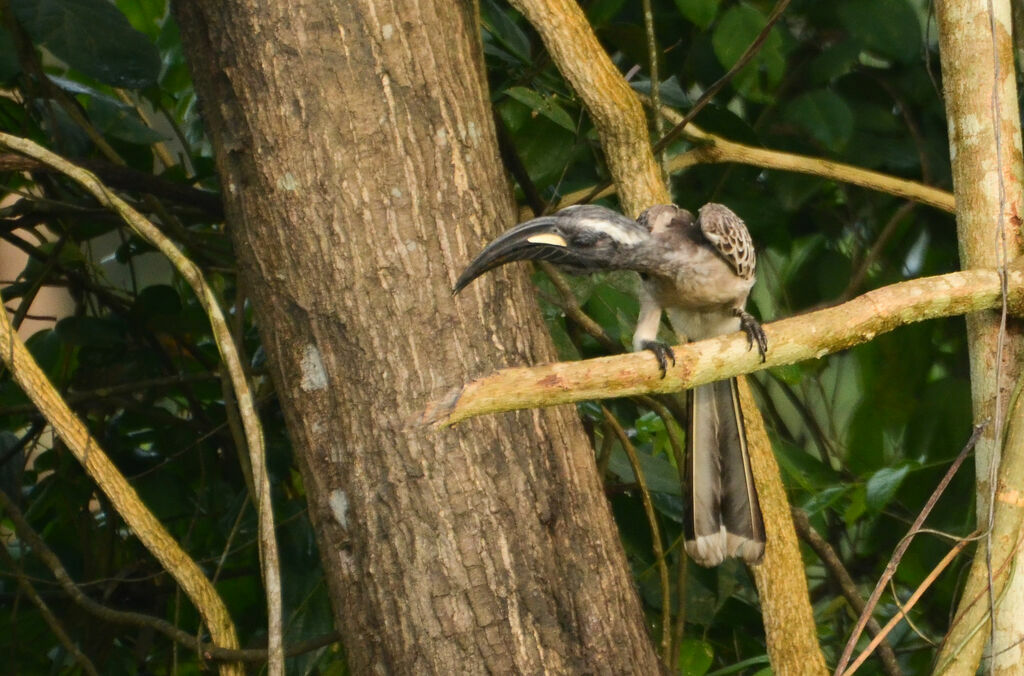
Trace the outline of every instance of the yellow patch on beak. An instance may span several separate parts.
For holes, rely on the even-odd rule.
[[[562,247],[567,247],[567,241],[562,236],[552,233],[541,233],[527,238],[527,242],[538,244],[547,244]]]

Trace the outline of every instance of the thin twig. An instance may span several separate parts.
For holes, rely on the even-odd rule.
[[[10,554],[5,546],[0,546],[0,561],[11,569],[21,590],[37,608],[47,625],[67,652],[73,656],[75,660],[84,671],[91,676],[99,676],[99,673],[93,663],[78,647],[68,634],[59,620],[22,572],[19,565]]]
[[[683,133],[684,129],[724,86],[732,80],[752,59],[760,50],[775,25],[789,4],[791,0],[777,0],[777,1],[763,28],[740,57],[721,78],[710,86],[702,95],[682,120],[678,122],[672,130],[653,147],[655,152],[665,148]]]
[[[791,512],[796,530],[801,539],[811,547],[827,570],[838,584],[843,595],[855,613],[863,617],[866,603],[857,589],[856,584],[839,557],[828,542],[813,528],[806,513],[802,510],[794,507]],[[898,676],[901,672],[898,662],[889,641],[882,641],[879,646],[879,655],[884,671],[892,676]],[[881,628],[877,621],[869,615],[867,627],[872,636],[881,634]]]
[[[883,627],[881,631],[868,645],[846,671],[842,672],[843,676],[851,676],[870,655],[879,644],[895,627],[914,606],[931,585],[953,560],[972,540],[972,535],[960,541],[946,554],[918,587],[897,614]]]
[[[671,667],[671,656],[669,652],[671,641],[671,617],[670,590],[667,565],[659,526],[644,474],[635,448],[617,419],[611,411],[602,405],[601,409],[608,424],[618,438],[628,458],[641,495],[643,505],[650,527],[652,539],[652,547],[659,574],[662,592],[662,637],[661,642],[663,661],[667,667]]]
[[[846,668],[855,646],[883,592],[889,579],[893,576],[899,563],[910,544],[914,535],[920,530],[924,522],[964,461],[977,443],[988,422],[986,421],[975,425],[970,438],[951,465],[917,517],[906,535],[896,548],[882,575],[879,579],[846,645],[835,670],[836,675],[847,673]]]
[[[102,605],[84,593],[74,581],[58,557],[29,523],[22,512],[4,492],[0,490],[0,508],[12,522],[18,536],[50,570],[59,585],[72,601],[94,616],[113,623],[150,628],[164,635],[173,641],[196,652],[203,658],[224,661],[264,662],[268,659],[268,651],[262,648],[248,649],[227,649],[207,643],[197,641],[195,637],[162,618],[131,611],[121,611]],[[284,650],[286,656],[293,657],[339,641],[341,637],[337,632],[294,643]]]
[[[651,0],[642,0],[643,19],[649,60],[650,94],[655,110],[659,110],[661,106],[660,83],[657,42]],[[663,149],[653,151],[657,161],[662,170],[663,178],[666,182],[666,187],[670,190],[667,157]],[[664,137],[664,119],[658,114],[653,115],[655,133],[658,138]]]
[[[671,130],[654,145],[652,151],[657,154],[663,150],[683,133],[684,129],[727,83],[756,55],[785,9],[791,0],[778,0],[764,27],[756,38],[747,48],[737,61],[722,77],[706,89],[683,119]],[[604,191],[611,186],[611,181],[606,181],[595,186],[586,196],[581,199],[579,203],[588,203],[601,196]]]
[[[906,608],[900,599],[894,580],[890,579],[888,586],[892,599],[898,610],[903,616],[908,625],[911,629],[920,639],[933,648],[938,644],[925,634],[915,623],[909,615],[909,608]],[[874,636],[874,632],[869,622],[869,629]],[[878,647],[880,651],[885,643],[885,642]]]

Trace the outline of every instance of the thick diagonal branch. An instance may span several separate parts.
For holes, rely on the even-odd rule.
[[[512,0],[512,4],[523,14],[540,35],[558,69],[581,98],[597,129],[609,171],[617,187],[623,211],[635,217],[647,206],[672,202],[668,192],[660,177],[660,171],[651,149],[646,120],[640,101],[599,43],[582,10],[575,0]]]
[[[576,0],[511,0],[539,33],[555,64],[583,101],[598,131],[609,171],[616,185],[623,211],[635,217],[644,207],[672,202],[653,155],[642,108],[636,95],[603,50]],[[791,575],[793,583],[785,586],[768,584],[763,576],[757,581],[773,667],[778,672],[824,673],[824,661],[816,641],[813,616],[804,577]],[[764,486],[762,504],[765,520],[783,524],[788,520],[789,509],[778,470],[774,463],[766,462],[758,479],[759,489]],[[790,571],[801,565],[794,529],[780,526],[766,552],[764,570]],[[758,448],[770,449],[757,408],[751,406],[743,411],[751,444]]]

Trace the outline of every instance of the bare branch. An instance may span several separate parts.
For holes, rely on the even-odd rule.
[[[669,161],[670,170],[674,172],[695,164],[708,163],[733,162],[766,168],[807,174],[851,184],[919,202],[949,212],[955,211],[955,199],[950,193],[918,182],[892,176],[886,174],[820,158],[767,149],[738,143],[704,131],[691,123],[686,128],[683,135],[692,141],[701,144],[697,148],[674,157]],[[683,115],[664,105],[661,110],[669,121],[676,122],[683,120]]]
[[[136,536],[182,587],[193,602],[209,629],[214,641],[221,647],[238,648],[238,641],[234,626],[222,600],[194,560],[186,553],[142,502],[135,490],[113,464],[83,423],[68,407],[14,330],[5,312],[0,312],[0,357],[10,370],[14,379],[37,406],[69,449],[108,498]],[[240,664],[224,664],[221,670],[224,674],[242,674]]]
[[[420,422],[444,427],[472,417],[490,413],[641,394],[673,392],[737,375],[820,357],[869,341],[876,336],[908,323],[990,309],[1000,305],[1000,279],[996,270],[972,270],[908,281],[877,289],[837,306],[765,325],[770,345],[766,361],[762,364],[756,350],[749,350],[746,336],[742,332],[676,347],[676,365],[662,378],[656,362],[648,353],[637,353],[566,363],[506,369],[458,387],[427,406]],[[1017,267],[1008,274],[1009,301],[1012,311],[1019,315],[1024,304],[1024,273]]]
[[[234,627],[220,597],[192,559],[185,553],[141,501],[136,493],[101,449],[84,424],[67,406],[16,334],[4,311],[0,317],[0,356],[8,365],[16,381],[45,416],[139,538],[184,588],[203,615],[215,640],[224,647],[234,648],[238,645]],[[260,481],[267,483],[263,462],[262,435],[242,367],[223,316],[211,289],[206,285],[200,270],[149,222],[89,173],[31,141],[0,133],[0,144],[50,165],[79,183],[101,203],[117,212],[142,236],[157,246],[171,261],[193,288],[210,317],[211,325],[227,369],[231,374],[246,424],[255,473],[259,461]],[[268,607],[271,624],[280,621],[280,588],[277,579],[276,544],[271,523],[268,539],[274,549],[265,546],[264,558],[269,606],[272,589],[276,590],[277,612]],[[265,497],[261,490],[261,510],[270,510],[268,483]],[[235,672],[235,665],[225,665],[221,671]],[[270,631],[271,640],[280,636],[280,631]],[[261,517],[261,533],[266,525]]]
[[[47,604],[40,596],[14,559],[7,550],[5,546],[0,546],[0,561],[11,569],[21,590],[37,608],[47,625],[67,652],[72,655],[83,671],[90,676],[99,676],[99,673],[93,663],[78,647],[65,630],[61,622]]]
[[[658,570],[662,595],[662,636],[661,640],[662,658],[667,668],[671,668],[671,629],[670,614],[671,610],[669,580],[664,547],[662,541],[660,528],[637,452],[618,420],[607,408],[602,406],[602,411],[609,426],[619,441],[628,458],[641,495],[643,505],[650,529],[652,540],[652,548]]]

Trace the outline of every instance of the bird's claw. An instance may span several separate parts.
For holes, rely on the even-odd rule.
[[[756,341],[762,363],[766,362],[767,342],[767,337],[759,322],[750,314],[741,309],[737,309],[733,311],[740,320],[742,330],[747,334],[748,342],[748,349],[751,349]]]
[[[674,352],[670,346],[664,343],[656,341],[644,341],[641,345],[642,349],[652,351],[657,359],[662,378],[666,378],[667,372],[668,360],[671,360],[673,367],[676,363]]]

